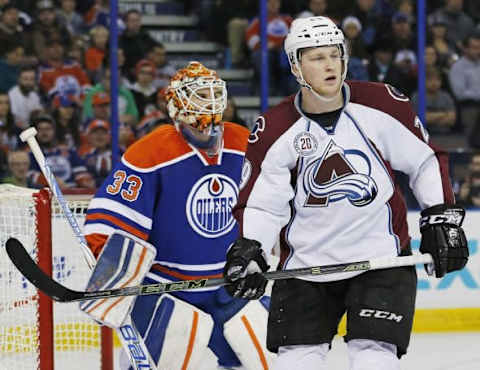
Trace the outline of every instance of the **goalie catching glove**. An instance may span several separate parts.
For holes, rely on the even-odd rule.
[[[266,272],[269,268],[261,244],[257,241],[245,238],[238,238],[227,252],[226,263],[224,269],[224,277],[230,284],[225,286],[228,293],[234,297],[248,299],[258,299],[264,294],[267,282],[261,273]]]
[[[421,212],[420,229],[422,235],[420,249],[420,253],[428,253],[433,256],[435,276],[439,278],[443,277],[446,273],[453,271],[460,270],[465,266],[468,260],[469,254],[465,233],[461,227],[465,216],[465,210],[460,206],[441,204],[426,209]],[[431,265],[425,265],[425,269],[430,276],[434,273]]]
[[[144,277],[150,269],[156,254],[156,249],[150,244],[142,240],[133,239],[133,236],[123,232],[115,231],[108,239],[100,255],[87,285],[86,291],[107,290],[132,286],[140,285]],[[108,298],[87,301],[80,303],[80,309],[89,315],[92,319],[112,328],[116,328],[120,327],[132,309],[136,296],[122,296],[124,297]]]

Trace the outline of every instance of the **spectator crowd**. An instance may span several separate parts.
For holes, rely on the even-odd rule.
[[[118,70],[111,72],[109,60],[109,9],[107,0],[0,0],[0,177],[2,181],[30,187],[41,187],[45,182],[35,162],[18,138],[20,132],[30,126],[35,126],[38,132],[37,138],[63,189],[79,187],[93,189],[99,186],[112,166],[110,105],[111,101],[110,77],[117,72],[119,82],[118,101],[119,143],[121,151],[160,124],[169,124],[164,101],[165,88],[175,69],[169,61],[165,46],[153,38],[142,26],[142,14],[137,10],[129,10],[119,15]],[[416,2],[412,0],[267,0],[267,47],[269,58],[270,95],[285,96],[294,93],[298,87],[289,70],[289,64],[282,47],[292,21],[297,17],[329,16],[344,30],[349,52],[348,79],[376,81],[391,84],[410,98],[413,105],[418,108],[417,78],[418,68]],[[433,141],[448,149],[476,152],[480,147],[480,2],[476,0],[427,0],[427,41],[424,56],[426,71],[426,125]],[[253,93],[258,95],[261,65],[260,28],[258,0],[192,0],[185,2],[186,10],[198,18],[198,30],[205,41],[213,41],[223,45],[230,62],[227,68],[254,69]],[[476,186],[470,175],[479,171],[466,162],[465,180],[457,187],[462,195]],[[231,96],[226,118],[241,121]],[[471,202],[477,196],[470,194],[464,198]]]

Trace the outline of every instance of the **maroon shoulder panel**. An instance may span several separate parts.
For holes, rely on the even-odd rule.
[[[350,88],[351,94],[350,102],[354,103],[361,104],[388,114],[400,122],[421,140],[425,141],[428,135],[417,115],[408,97],[391,85],[380,83],[357,81],[346,81]],[[452,205],[455,201],[449,176],[448,163],[448,153],[444,150],[428,143],[434,152],[440,165],[441,175],[445,202]]]

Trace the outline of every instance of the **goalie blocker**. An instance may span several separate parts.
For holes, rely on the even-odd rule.
[[[86,291],[95,291],[105,289],[110,289],[121,288],[140,284],[143,280],[145,275],[150,269],[156,254],[155,248],[147,242],[134,239],[132,235],[116,230],[108,239],[100,255],[87,285]],[[136,296],[130,296],[111,299],[104,298],[80,303],[80,309],[86,313],[95,320],[102,323],[107,326],[114,328],[120,327],[132,309]]]

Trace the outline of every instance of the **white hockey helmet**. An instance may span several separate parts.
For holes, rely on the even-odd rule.
[[[298,72],[296,76],[300,85],[312,89],[305,80],[299,66],[299,50],[306,48],[325,46],[338,46],[340,50],[343,63],[342,83],[345,80],[347,72],[348,54],[343,33],[330,18],[321,16],[313,17],[295,19],[292,23],[288,34],[284,43],[284,48],[289,60],[293,73],[293,65],[297,67]]]

